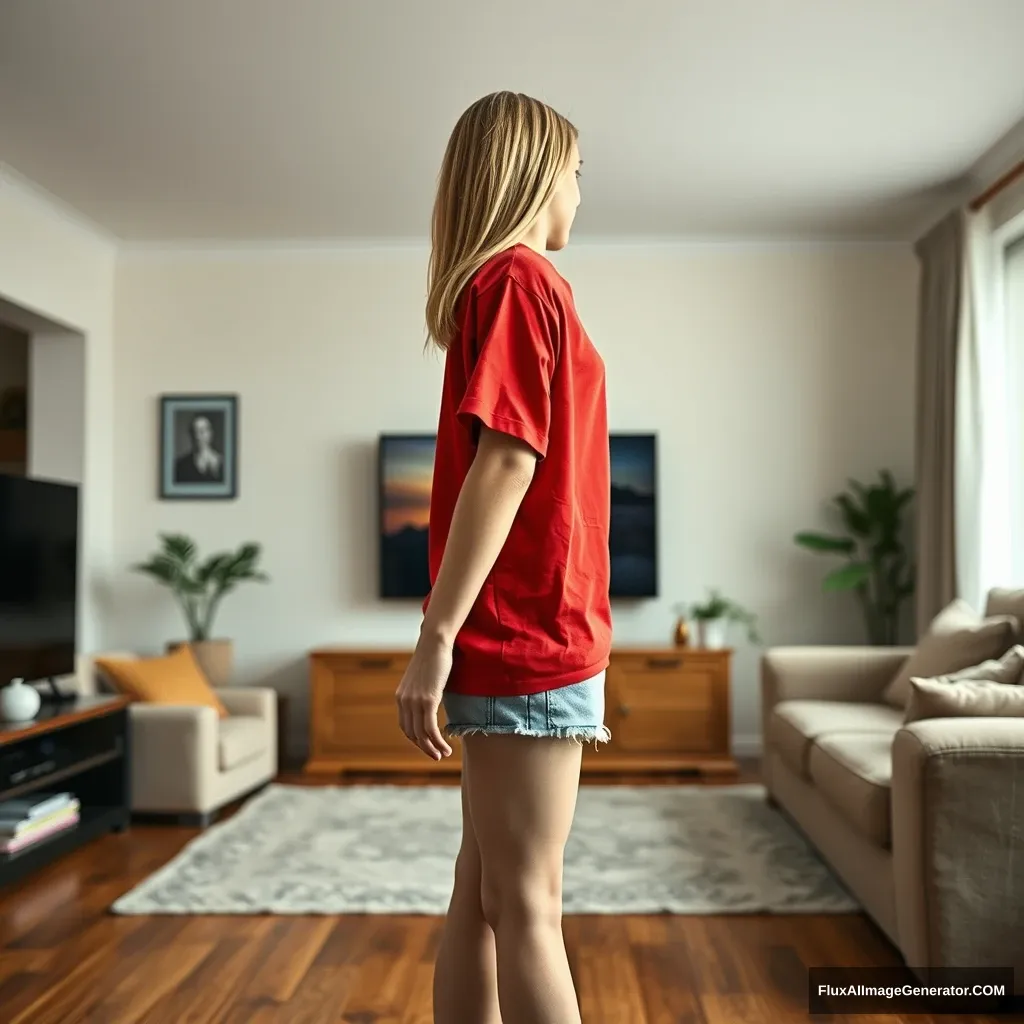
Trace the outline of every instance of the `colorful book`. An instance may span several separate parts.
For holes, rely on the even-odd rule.
[[[31,820],[45,817],[60,809],[69,805],[74,798],[71,793],[38,793],[25,797],[0,802],[0,824],[16,823],[26,819]]]
[[[9,839],[0,845],[0,852],[11,854],[18,852],[58,833],[75,826],[79,820],[79,816],[77,812],[71,815],[63,817],[49,823],[44,827],[27,834]]]
[[[77,798],[73,798],[69,803],[44,816],[33,818],[24,818],[17,822],[11,823],[0,821],[0,841],[10,838],[15,838],[46,826],[52,822],[77,813],[80,809],[80,804]]]

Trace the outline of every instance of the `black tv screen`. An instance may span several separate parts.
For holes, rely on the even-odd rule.
[[[379,528],[380,555],[379,590],[381,598],[423,599],[429,591],[428,526],[435,443],[434,434],[382,434],[378,441]],[[611,597],[656,597],[658,592],[657,497],[656,435],[652,434],[612,434],[609,439],[611,468],[610,589]]]
[[[6,682],[18,676],[30,681],[69,674],[75,671],[77,607],[79,492],[76,485],[11,476],[0,476],[0,680]]]

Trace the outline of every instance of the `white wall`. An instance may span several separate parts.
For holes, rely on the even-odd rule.
[[[112,336],[115,248],[110,241],[17,182],[0,165],[0,302],[5,302],[3,319],[11,321],[12,311],[25,316],[18,326],[30,331],[56,329],[66,336],[77,334],[83,382],[75,413],[78,424],[85,418],[84,445],[80,427],[72,443],[81,448],[81,475],[85,482],[82,512],[80,650],[87,652],[105,646],[101,628],[111,560],[113,479],[112,474]]]
[[[426,251],[409,249],[353,252],[127,253],[120,262],[117,282],[114,465],[114,588],[109,640],[115,645],[155,651],[182,629],[169,596],[127,568],[154,548],[158,530],[187,530],[208,550],[256,539],[264,544],[271,586],[241,589],[224,603],[217,632],[236,638],[240,678],[268,681],[297,697],[294,734],[305,736],[305,654],[316,644],[412,645],[418,624],[417,607],[376,601],[374,441],[378,431],[434,430],[442,368],[436,356],[421,352]],[[857,613],[842,599],[822,600],[818,583],[826,565],[794,549],[792,533],[820,523],[824,502],[852,475],[868,478],[885,465],[909,482],[913,463],[913,361],[917,266],[907,247],[620,247],[573,248],[558,260],[574,287],[582,317],[609,364],[611,429],[654,429],[660,434],[662,599],[616,609],[617,642],[667,644],[673,624],[672,605],[716,584],[756,610],[768,643],[859,641]],[[238,392],[241,401],[240,498],[235,502],[161,502],[156,499],[157,395],[182,391]],[[756,653],[744,648],[736,659],[735,731],[743,746],[757,733]]]

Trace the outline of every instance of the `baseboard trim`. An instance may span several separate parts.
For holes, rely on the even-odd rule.
[[[735,735],[732,742],[732,752],[734,757],[756,757],[761,755],[763,750],[762,738],[759,734]]]

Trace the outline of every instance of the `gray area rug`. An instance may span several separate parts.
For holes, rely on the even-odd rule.
[[[461,833],[461,807],[458,787],[309,787],[276,785],[268,786],[233,817],[201,834],[167,865],[112,905],[115,913],[129,915],[174,914],[445,914],[451,890],[452,873]],[[860,908],[788,821],[765,803],[760,785],[723,787],[658,787],[583,786],[565,857],[563,910],[568,914],[633,914],[844,913]]]

